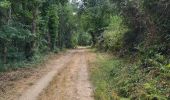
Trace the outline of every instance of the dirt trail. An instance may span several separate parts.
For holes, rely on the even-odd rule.
[[[29,88],[18,98],[15,100],[94,100],[92,96],[92,87],[89,80],[88,71],[88,62],[87,64],[88,58],[88,51],[89,50],[81,48],[83,49],[70,50],[68,54],[56,60],[55,63],[54,63],[47,65],[51,67],[51,70],[43,76],[34,84]]]

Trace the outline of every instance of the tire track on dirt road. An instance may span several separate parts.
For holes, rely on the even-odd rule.
[[[70,53],[58,59],[56,59],[58,60],[54,62],[56,63],[51,64],[52,70],[47,73],[46,75],[42,76],[42,78],[41,78],[32,86],[27,90],[18,98],[15,100],[37,100],[37,98],[39,95],[43,90],[44,89],[46,88],[53,79],[56,74],[61,70],[65,68],[63,66],[70,62],[72,60],[69,58],[73,57],[76,52],[77,51],[72,50],[68,52]]]
[[[59,74],[55,76],[53,80],[44,92],[41,93],[38,100],[94,100],[92,96],[92,87],[89,80],[88,69],[87,71],[88,67],[86,55],[88,54],[86,49],[75,50],[77,52],[70,62],[66,65],[65,69],[61,70]]]

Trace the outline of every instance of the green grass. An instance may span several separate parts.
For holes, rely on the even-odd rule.
[[[94,64],[91,65],[95,66],[91,68],[91,77],[92,81],[95,86],[95,99],[98,100],[112,100],[113,98],[117,99],[116,98],[118,99],[119,98],[116,92],[110,84],[111,84],[110,81],[111,83],[110,78],[110,73],[113,68],[117,66],[119,66],[120,63],[119,60],[116,60],[112,61],[114,60],[107,58],[106,60],[102,55],[98,55],[97,58],[97,62]]]
[[[153,70],[148,73],[144,70],[139,67],[138,64],[130,64],[127,60],[118,58],[116,57],[111,57],[105,54],[102,54],[98,53],[97,57],[97,61],[91,64],[91,79],[95,88],[94,92],[94,96],[96,100],[166,100],[170,99],[168,98],[170,87],[169,88],[170,85],[168,79],[164,79],[162,78],[163,76],[162,75],[156,76],[154,76],[155,70]]]

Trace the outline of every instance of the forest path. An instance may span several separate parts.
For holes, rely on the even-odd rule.
[[[92,96],[92,87],[89,80],[88,69],[88,61],[90,58],[89,52],[88,49],[82,48],[78,48],[80,49],[71,50],[67,51],[70,52],[64,56],[62,56],[58,59],[56,59],[56,61],[49,65],[46,65],[52,67],[50,71],[43,76],[34,84],[30,87],[18,98],[15,100],[94,100]]]

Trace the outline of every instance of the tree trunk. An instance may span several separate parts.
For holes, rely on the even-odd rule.
[[[33,17],[32,22],[32,33],[35,34],[36,32],[36,23],[37,15],[37,11],[38,7],[35,7],[35,9],[33,9],[32,13]]]
[[[3,54],[3,63],[6,64],[7,64],[7,48],[5,44],[4,43]]]
[[[51,41],[51,37],[49,31],[47,33],[48,47],[52,50],[51,48],[52,46]]]
[[[31,41],[26,43],[25,50],[25,55],[28,60],[34,55],[34,50],[36,46],[36,40],[34,39]],[[38,8],[37,6],[34,6],[32,10],[32,21],[31,25],[32,25],[31,31],[34,37],[35,35],[36,37],[36,31],[37,27],[36,20],[37,20]]]
[[[7,43],[4,43],[3,52],[3,63],[6,64],[7,62],[7,52],[8,54],[7,50],[8,52]],[[10,25],[12,13],[11,6],[8,10],[8,14],[7,25]],[[5,42],[5,41],[4,40],[4,42]]]
[[[149,46],[150,44],[154,44],[156,40],[157,36],[156,33],[157,35],[157,30],[156,26],[150,17],[148,13],[146,13],[144,17],[145,22],[147,27],[147,29],[149,33],[147,35],[147,41],[146,45]]]
[[[35,9],[32,10],[33,19],[32,20],[32,30],[31,31],[34,36],[36,36],[37,22],[36,24],[38,12],[38,7],[37,6],[33,8]],[[32,57],[34,54],[34,50],[36,46],[36,41],[34,38],[34,40],[30,42],[30,48],[31,52],[30,50],[30,56]]]

